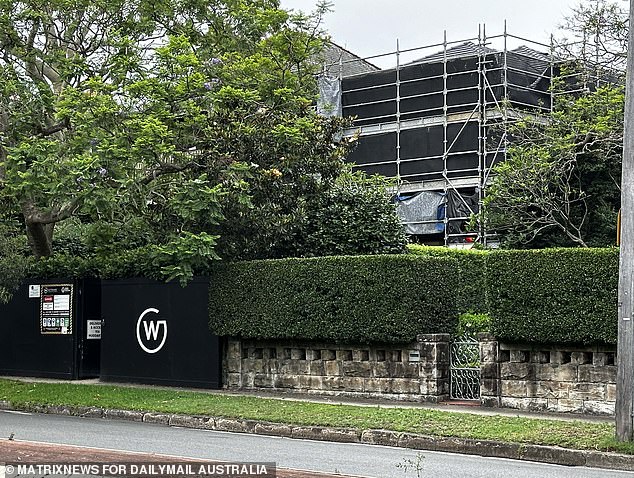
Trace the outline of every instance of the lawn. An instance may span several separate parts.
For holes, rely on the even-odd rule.
[[[16,408],[38,405],[94,406],[105,408],[248,419],[290,424],[365,429],[382,429],[425,434],[431,436],[482,439],[525,444],[554,445],[573,449],[613,451],[634,455],[634,444],[617,442],[614,438],[615,430],[613,423],[595,423],[500,416],[487,416],[465,413],[455,413],[418,408],[392,408],[306,402],[179,390],[169,390],[152,387],[138,387],[57,383],[26,382],[0,379],[0,400],[7,400]]]

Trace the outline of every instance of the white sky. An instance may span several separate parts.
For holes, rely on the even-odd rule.
[[[549,44],[551,32],[557,35],[557,28],[580,0],[442,0],[438,1],[424,0],[333,0],[333,10],[325,17],[325,26],[334,42],[363,57],[395,51],[398,38],[401,50],[439,43],[443,42],[443,30],[447,31],[448,42],[478,37],[478,24],[486,24],[487,36],[503,34],[505,19],[510,34]],[[315,0],[281,0],[282,8],[308,12],[314,10]],[[393,60],[374,60],[380,67],[394,64]],[[419,57],[432,51],[413,56]],[[501,47],[494,43],[493,47]]]

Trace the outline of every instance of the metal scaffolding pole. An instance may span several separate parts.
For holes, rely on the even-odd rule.
[[[400,101],[401,103],[400,86],[400,48],[399,41],[397,38],[396,43],[396,129],[396,173],[397,187],[399,187],[401,182],[401,173],[400,168],[401,164],[401,108]]]
[[[488,118],[486,93],[487,75],[487,69],[486,46],[487,42],[486,35],[486,25],[483,24],[481,31],[479,27],[480,71],[479,77],[480,119],[479,144],[480,152],[478,174],[478,210],[482,211],[483,207],[485,190],[485,174],[487,153],[487,131],[488,125],[487,120]],[[486,231],[484,221],[478,221],[478,235],[481,240],[483,245],[486,245]]]
[[[550,36],[550,48],[549,52],[550,70],[550,76],[549,80],[550,84],[549,90],[550,94],[550,112],[554,112],[554,100],[555,96],[554,91],[554,85],[553,81],[554,75],[554,37],[552,33]]]
[[[503,159],[507,160],[508,138],[508,125],[509,117],[508,110],[510,101],[509,94],[508,69],[508,36],[507,23],[505,19],[504,24],[504,40],[503,59],[504,63],[503,74],[503,110],[502,115],[504,124],[503,127]]]
[[[448,124],[448,105],[447,98],[448,80],[447,57],[447,33],[445,29],[443,39],[443,156],[444,200],[444,245],[447,246],[449,242],[448,225],[449,225],[448,216],[448,190],[449,186],[447,165],[448,145],[448,134],[447,130]]]

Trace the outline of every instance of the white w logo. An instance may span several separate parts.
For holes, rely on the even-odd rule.
[[[143,322],[143,324],[145,331],[145,335],[147,340],[157,340],[159,328],[161,324],[162,325],[166,326],[166,321],[164,320],[157,321]]]
[[[147,314],[151,312],[157,314],[158,314],[159,310],[154,308],[148,308],[140,315],[138,321],[137,320],[136,334],[139,345],[145,352],[152,354],[157,352],[162,348],[166,341],[167,337],[167,320],[158,320],[156,321],[152,320],[144,322],[143,320]],[[143,342],[141,338],[141,325],[142,321],[144,326],[145,336],[147,341],[153,340],[154,341],[158,340],[158,335],[161,324],[165,330],[160,344],[154,348],[149,348]]]

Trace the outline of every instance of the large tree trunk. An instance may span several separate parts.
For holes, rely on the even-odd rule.
[[[36,206],[31,201],[27,201],[21,204],[22,213],[24,217],[28,241],[34,256],[38,258],[52,256],[52,242],[54,226],[53,222],[42,221],[41,216]]]
[[[33,253],[38,258],[52,256],[52,240],[53,224],[30,223],[26,222],[26,230],[29,243]]]
[[[21,204],[21,210],[24,218],[28,240],[33,253],[38,258],[52,256],[52,243],[54,227],[56,223],[62,221],[71,217],[80,206],[83,199],[81,196],[75,198],[63,206],[54,208],[53,211],[43,211],[31,200],[24,200]]]

